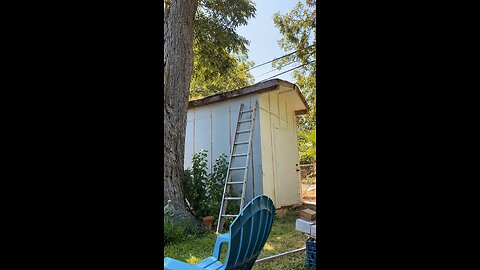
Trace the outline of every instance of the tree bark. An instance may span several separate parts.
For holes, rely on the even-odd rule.
[[[193,49],[194,19],[198,3],[196,0],[172,0],[164,16],[164,122],[164,206],[170,199],[176,210],[176,217],[182,217],[193,218],[192,214],[188,211],[181,186],[181,179],[183,172],[186,125],[190,84],[193,67]]]

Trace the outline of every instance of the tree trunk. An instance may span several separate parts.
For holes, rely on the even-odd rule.
[[[164,137],[165,144],[164,147],[164,205],[170,199],[176,210],[177,217],[182,217],[193,218],[192,214],[188,211],[181,186],[181,177],[183,173],[186,124],[190,84],[193,67],[193,47],[194,19],[197,7],[197,0],[172,0],[170,5],[165,12],[164,31]]]

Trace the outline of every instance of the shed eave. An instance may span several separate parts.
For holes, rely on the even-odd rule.
[[[310,111],[310,108],[305,98],[301,92],[298,86],[287,81],[280,80],[280,84],[281,84],[287,87],[289,86],[294,88],[296,92],[300,98],[302,102],[305,107],[306,108],[301,110],[295,111],[296,116],[297,115],[301,115],[306,114]]]
[[[238,97],[255,93],[261,93],[278,89],[281,85],[285,87],[293,87],[305,107],[305,109],[295,111],[295,115],[303,115],[308,113],[310,109],[302,93],[297,85],[280,79],[274,79],[262,82],[242,88],[227,92],[217,94],[200,99],[191,101],[188,104],[188,109],[192,108],[206,105]]]
[[[306,110],[301,110],[295,111],[295,115],[299,116],[300,115],[304,115],[308,113],[309,111],[309,109],[304,109]]]
[[[279,79],[275,79],[263,82],[262,82],[249,86],[231,91],[217,94],[200,99],[196,100],[190,101],[187,108],[191,108],[205,105],[217,102],[220,102],[228,99],[242,96],[255,93],[260,93],[277,89],[279,87],[280,81]]]

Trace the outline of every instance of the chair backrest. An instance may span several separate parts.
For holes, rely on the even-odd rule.
[[[230,242],[229,251],[226,258],[225,269],[246,270],[252,268],[266,241],[270,233],[274,219],[275,213],[275,208],[273,202],[269,197],[262,195],[256,197],[245,206],[238,217],[233,222],[230,226]]]

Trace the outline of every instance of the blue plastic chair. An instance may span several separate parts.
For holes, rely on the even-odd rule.
[[[164,269],[171,270],[198,270],[202,269],[213,270],[250,270],[253,266],[263,247],[270,233],[275,214],[275,208],[271,199],[264,195],[260,195],[255,198],[246,205],[242,210],[239,216],[237,216],[230,226],[230,233],[219,235],[217,238],[213,253],[213,256],[209,257],[195,265],[190,264],[175,260],[171,258],[164,258]],[[228,249],[225,264],[219,261],[222,243],[228,243]]]

